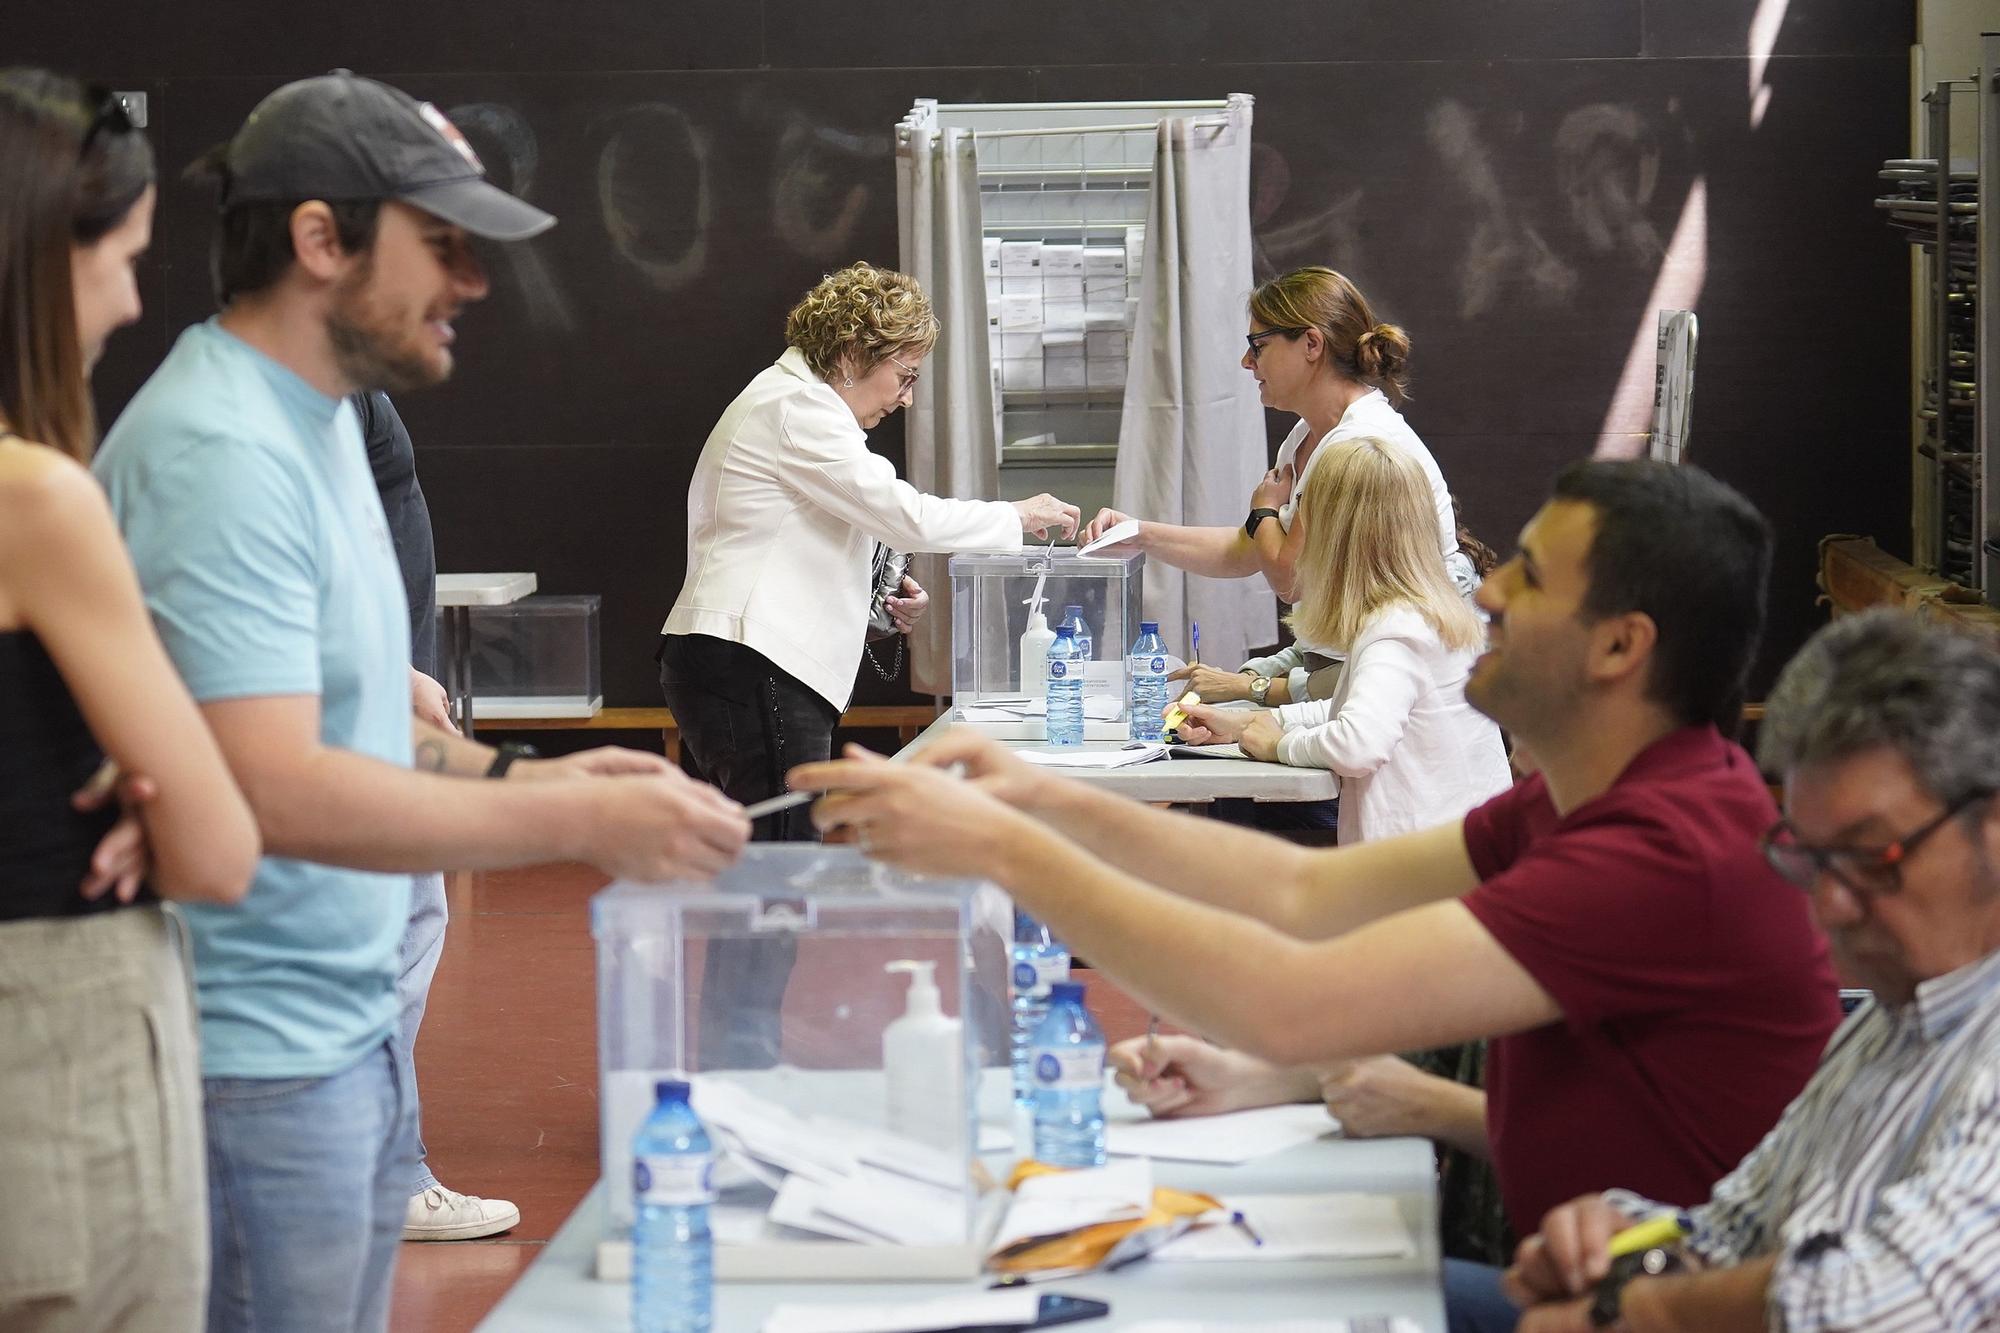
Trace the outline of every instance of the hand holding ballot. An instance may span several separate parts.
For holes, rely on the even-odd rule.
[[[1142,530],[1138,520],[1117,510],[1103,507],[1078,535],[1079,547],[1087,547],[1103,538],[1113,529],[1126,524],[1132,525],[1130,535],[1124,539],[1101,548],[1093,554],[1122,555],[1142,548]]]
[[[815,826],[830,834],[844,832],[876,859],[919,872],[937,874],[989,873],[1011,854],[1035,842],[1042,826],[1009,806],[1007,794],[1026,794],[1038,780],[1032,769],[984,738],[965,737],[971,746],[951,735],[901,763],[891,763],[860,746],[848,745],[841,760],[802,765],[787,775],[793,789],[827,792],[812,810]],[[947,770],[963,763],[963,777]]]

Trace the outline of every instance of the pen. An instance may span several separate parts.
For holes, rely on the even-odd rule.
[[[1676,1243],[1686,1238],[1691,1228],[1691,1220],[1686,1213],[1663,1213],[1615,1233],[1608,1243],[1608,1255],[1613,1259]]]
[[[1197,665],[1200,661],[1199,652],[1200,634],[1198,621],[1192,621],[1191,626],[1191,662]]]
[[[1232,1213],[1231,1223],[1237,1228],[1250,1240],[1254,1247],[1262,1247],[1264,1243],[1263,1239],[1253,1228],[1242,1211],[1238,1210]]]
[[[1149,1013],[1145,1049],[1145,1063],[1150,1070],[1157,1061],[1159,1020],[1157,1015]]]

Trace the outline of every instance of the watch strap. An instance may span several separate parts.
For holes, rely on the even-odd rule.
[[[514,742],[506,742],[499,746],[492,762],[484,776],[489,779],[499,779],[504,777],[507,771],[517,760],[540,757],[537,749],[532,745]]]
[[[1256,507],[1251,510],[1244,525],[1245,535],[1254,540],[1258,529],[1264,519],[1269,518],[1276,519],[1281,517],[1278,510],[1266,507]]]

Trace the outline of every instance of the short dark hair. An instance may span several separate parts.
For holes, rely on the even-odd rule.
[[[1555,499],[1589,504],[1596,512],[1596,531],[1586,565],[1590,584],[1582,610],[1591,621],[1636,611],[1651,618],[1658,632],[1648,679],[1648,696],[1665,706],[1685,726],[1712,722],[1728,737],[1738,733],[1747,680],[1763,628],[1773,540],[1770,525],[1743,495],[1698,468],[1653,461],[1591,461],[1570,465],[1556,478]]]
[[[276,283],[297,259],[290,232],[291,215],[306,199],[249,202],[228,207],[220,217],[211,248],[211,279],[217,306],[226,306],[235,298],[265,291]],[[325,201],[332,212],[340,245],[351,254],[372,250],[383,200]],[[186,170],[186,178],[213,181],[220,192],[227,173],[222,146],[204,155]]]
[[[2000,652],[1988,641],[1951,627],[1923,622],[1906,611],[1879,609],[1840,619],[1817,632],[1781,672],[1758,735],[1760,764],[1774,774],[1834,762],[1880,747],[1891,748],[1908,762],[1922,788],[1944,806],[2000,787]]]

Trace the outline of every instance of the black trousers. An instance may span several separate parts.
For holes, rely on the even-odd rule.
[[[663,635],[659,656],[662,691],[680,732],[684,767],[745,805],[785,792],[786,771],[799,764],[828,758],[840,710],[759,653],[743,645],[703,635]],[[781,1052],[783,999],[796,954],[796,940],[788,934],[739,939],[711,938],[707,947],[699,1018],[698,1059],[702,1070],[764,1068],[778,1063]],[[756,820],[752,832],[753,841],[809,841],[818,838],[805,805]]]

